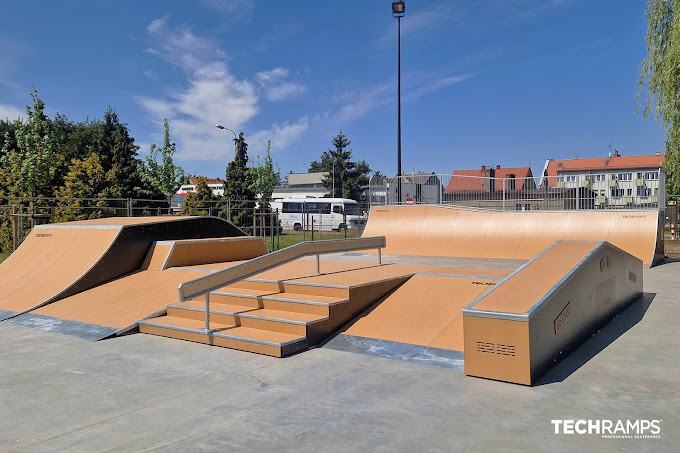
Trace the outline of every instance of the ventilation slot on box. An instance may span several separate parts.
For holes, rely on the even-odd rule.
[[[495,352],[495,345],[494,343],[482,342],[478,341],[477,344],[477,352],[488,353],[494,354]]]
[[[554,321],[554,330],[555,334],[557,334],[571,314],[571,306],[570,301],[560,313]]]
[[[516,353],[516,349],[514,345],[498,344],[493,343],[489,342],[485,342],[477,341],[477,352],[483,353],[500,355],[504,356],[515,357]]]
[[[603,257],[600,261],[600,271],[603,272],[606,266],[606,257]]]
[[[610,268],[611,268],[611,260],[609,256],[607,256],[607,267]]]
[[[612,302],[612,298],[611,296],[602,300],[601,305],[601,309],[604,310],[611,306]]]
[[[511,345],[509,345],[497,344],[496,353],[500,355],[508,356],[512,356],[513,358],[516,354],[515,353],[515,346]]]
[[[629,280],[635,283],[637,279],[637,278],[636,274],[630,271],[629,272]]]

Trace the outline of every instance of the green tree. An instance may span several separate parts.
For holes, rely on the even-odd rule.
[[[663,167],[666,177],[666,190],[668,194],[680,194],[680,0],[648,0],[646,14],[648,27],[646,36],[647,46],[647,55],[642,63],[639,78],[638,101],[643,97],[644,108],[643,113],[645,117],[650,116],[661,122],[665,130],[665,149]]]
[[[207,183],[207,179],[203,176],[200,176],[196,185],[196,191],[188,193],[182,206],[181,211],[181,215],[208,215],[210,212],[211,201],[215,199],[212,192]]]
[[[97,154],[93,153],[84,160],[73,159],[69,171],[64,179],[64,185],[57,190],[56,195],[59,199],[57,204],[59,208],[56,213],[55,220],[59,222],[82,220],[103,217],[102,209],[91,209],[97,207],[103,207],[101,202],[95,203],[95,206],[91,206],[89,201],[81,199],[86,198],[98,198],[105,189],[107,184],[106,175]]]
[[[280,172],[277,165],[275,171],[275,165],[271,157],[271,142],[268,139],[266,155],[261,161],[259,155],[255,160],[251,159],[252,166],[247,169],[248,177],[251,182],[250,189],[259,201],[259,209],[264,210],[268,209],[274,187],[280,183]]]
[[[108,185],[104,193],[105,197],[124,198],[136,198],[157,195],[153,189],[143,185],[139,171],[141,163],[137,156],[138,146],[134,144],[134,138],[130,136],[129,131],[126,124],[120,122],[117,114],[113,108],[109,107],[105,113],[103,121],[98,123],[98,130],[94,145],[95,150],[100,157],[102,166],[105,172]]]
[[[50,196],[54,193],[52,184],[56,165],[58,161],[58,154],[51,128],[51,124],[44,112],[45,104],[38,96],[37,90],[33,90],[30,95],[33,101],[33,106],[26,105],[27,119],[25,123],[15,122],[15,132],[16,148],[10,151],[11,140],[6,138],[2,152],[2,165],[14,168],[16,172],[16,191],[24,196],[33,197]]]
[[[249,209],[251,205],[254,195],[251,189],[251,182],[247,167],[248,158],[247,151],[247,145],[241,132],[235,141],[236,147],[236,152],[234,160],[229,163],[226,169],[224,185],[224,199],[229,200],[229,211],[227,215],[234,224],[238,226],[246,226],[249,224],[250,214]]]
[[[164,140],[162,148],[158,148],[156,144],[151,145],[149,154],[146,158],[145,164],[141,169],[142,180],[146,185],[163,194],[169,199],[173,196],[186,178],[184,170],[179,166],[175,165],[173,159],[176,149],[176,144],[170,142],[169,125],[166,117],[164,120]],[[158,160],[160,153],[160,164]]]
[[[335,149],[330,149],[322,154],[320,161],[314,161],[310,164],[309,172],[327,172],[330,174],[322,180],[324,187],[331,191],[330,197],[353,199],[359,201],[364,198],[361,186],[368,184],[368,175],[371,171],[370,167],[364,160],[357,162],[352,162],[352,150],[346,148],[352,143],[341,130],[331,141]]]

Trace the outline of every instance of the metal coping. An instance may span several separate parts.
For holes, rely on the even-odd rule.
[[[209,330],[209,331],[193,329],[175,326],[170,326],[152,322],[148,320],[144,321],[139,321],[139,325],[144,325],[192,333],[206,335],[206,336],[211,335],[217,337],[234,340],[276,347],[283,347],[303,341],[308,339],[304,336],[281,343],[277,343],[261,340],[233,335],[223,334],[216,330]]]
[[[122,335],[135,328],[139,326],[139,322],[145,320],[151,319],[167,314],[167,308],[164,308],[151,314],[146,316],[140,320],[135,322],[116,331],[116,335],[118,336]]]
[[[259,308],[247,307],[243,306],[250,309],[242,312],[231,312],[210,308],[210,314],[219,314],[237,317],[242,317],[289,324],[302,325],[309,325],[314,323],[328,320],[329,316],[323,316],[313,320],[307,321],[300,321],[282,318],[262,316],[251,313],[254,311],[259,310]],[[186,307],[179,304],[172,304],[167,307],[187,310],[204,312],[205,308],[193,307]]]
[[[311,305],[328,306],[346,302],[350,299],[346,298],[341,299],[331,302],[321,302],[317,301],[283,298],[272,296],[271,294],[267,295],[258,295],[244,294],[224,292],[215,291],[210,293],[213,295],[217,295],[234,297],[238,297],[250,299],[263,299],[277,301],[288,302]],[[274,294],[282,294],[280,293],[271,293]]]
[[[19,312],[10,311],[8,310],[4,310],[0,309],[0,321],[2,321],[13,317],[19,314]]]
[[[118,329],[107,326],[60,318],[31,313],[26,313],[6,321],[7,323],[15,325],[72,337],[78,338],[91,341],[97,341],[114,335]]]
[[[451,350],[378,339],[348,335],[340,333],[321,347],[333,349],[346,352],[355,353],[431,366],[450,369],[460,371],[464,371],[464,352]]]
[[[445,277],[454,278],[475,279],[490,280],[494,280],[498,281],[502,279],[502,277],[484,276],[465,275],[453,274],[448,274],[430,273],[424,272],[422,273],[415,273],[414,276],[422,276]]]
[[[119,230],[123,228],[128,225],[79,225],[57,224],[44,224],[34,226],[34,229],[84,229],[107,230]]]
[[[533,258],[522,265],[509,275],[503,279],[496,285],[488,291],[484,293],[463,309],[464,314],[469,310],[474,310],[471,308],[485,297],[490,294],[497,289],[515,275],[535,261],[544,254],[557,245],[561,241],[557,240],[552,244]]]
[[[571,280],[584,263],[601,250],[607,243],[604,241],[557,241],[557,242],[530,261],[527,265],[532,262],[559,242],[595,242],[595,247],[583,258],[575,265],[533,305],[525,313],[513,313],[497,311],[479,310],[469,309],[470,305],[463,310],[464,315],[476,317],[493,318],[528,322],[535,311],[569,281]],[[490,291],[478,298],[473,304],[478,302],[506,281],[507,279],[497,285]],[[514,273],[507,278],[513,277]]]
[[[630,212],[651,212],[658,211],[658,208],[623,209],[598,210],[596,209],[565,210],[536,210],[530,211],[502,210],[498,210],[487,208],[473,207],[460,205],[442,204],[436,204],[421,204],[407,205],[403,204],[375,205],[371,206],[372,209],[403,207],[434,207],[448,209],[486,213],[502,213],[506,214],[517,213],[523,213],[531,215],[541,213],[556,213],[589,212],[605,212],[609,213]],[[525,201],[521,199],[517,199],[517,201]],[[516,200],[506,200],[514,202]],[[503,200],[495,200],[499,201]]]

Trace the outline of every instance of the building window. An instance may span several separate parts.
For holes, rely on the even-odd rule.
[[[644,175],[644,179],[651,180],[658,180],[659,177],[659,173],[657,172],[646,172]]]
[[[516,209],[517,211],[521,211],[522,209],[522,205],[520,204],[516,204]]]
[[[611,196],[614,198],[619,198],[623,196],[624,194],[624,189],[613,188],[612,190],[611,188]]]
[[[620,181],[628,181],[632,180],[632,173],[621,173],[617,175],[617,179]]]
[[[527,211],[531,209],[531,205],[529,204],[525,204],[524,206]]]
[[[577,182],[578,180],[578,176],[574,175],[572,176],[567,176],[566,179],[567,182]]]
[[[643,174],[642,172],[638,172],[637,175],[637,179],[641,179],[643,178]]]
[[[632,188],[626,189],[627,193],[625,193],[629,196],[633,195],[632,194]]]
[[[650,188],[641,187],[637,187],[637,196],[643,197],[647,197],[651,195],[652,191]]]

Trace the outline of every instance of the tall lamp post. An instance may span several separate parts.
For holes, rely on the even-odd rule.
[[[234,137],[235,147],[235,157],[236,159],[237,147],[237,138],[236,133],[232,130],[220,124],[216,124],[216,128],[224,130],[227,130],[233,133]]]
[[[398,146],[397,153],[398,157],[397,176],[398,181],[397,188],[397,201],[399,205],[401,202],[402,183],[401,178],[402,173],[401,168],[401,94],[400,96],[401,88],[401,76],[400,72],[401,62],[400,37],[400,21],[405,13],[405,2],[402,0],[392,2],[392,15],[398,19]]]

